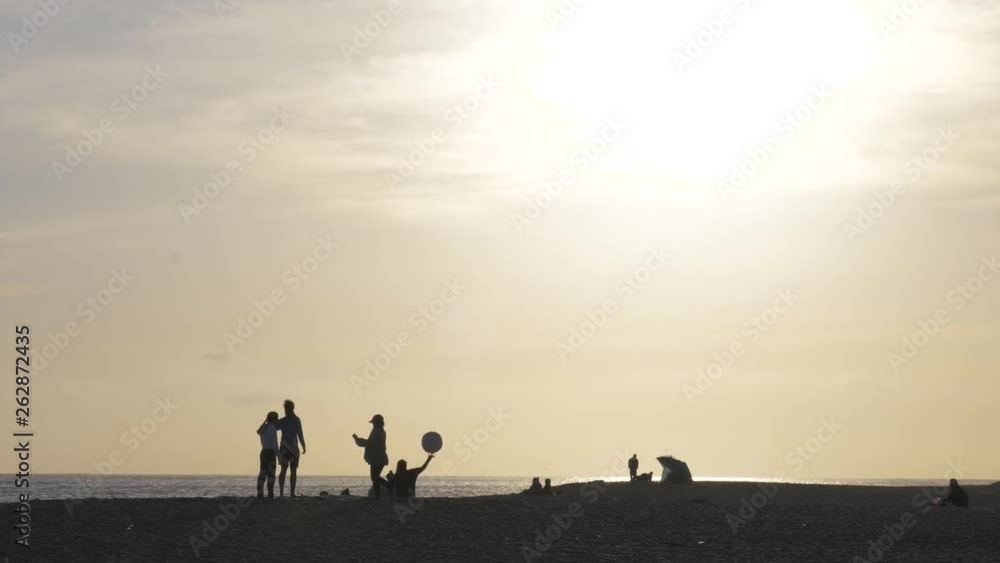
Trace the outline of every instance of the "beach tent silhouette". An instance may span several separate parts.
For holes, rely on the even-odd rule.
[[[663,468],[663,471],[660,483],[683,484],[693,483],[692,475],[686,463],[672,456],[662,456],[657,458]]]

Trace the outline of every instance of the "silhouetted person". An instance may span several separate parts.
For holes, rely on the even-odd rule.
[[[542,491],[543,494],[552,494],[552,492],[551,479],[547,478],[546,477],[545,482]]]
[[[257,433],[260,438],[262,448],[260,454],[260,465],[257,486],[257,498],[263,498],[263,488],[266,479],[269,498],[274,498],[273,492],[275,479],[276,462],[279,449],[276,423],[278,419],[278,412],[271,411],[267,414],[266,419],[258,429]]]
[[[384,485],[388,491],[389,496],[393,496],[394,490],[395,474],[391,469],[386,475],[383,481]]]
[[[530,486],[528,490],[525,491],[525,493],[531,495],[542,494],[543,490],[539,477],[534,477]]]
[[[639,463],[636,453],[628,460],[628,465],[630,476],[630,481],[636,480]]]
[[[277,421],[276,426],[281,432],[281,439],[278,460],[281,467],[278,479],[280,496],[284,497],[284,487],[286,472],[291,466],[290,489],[290,496],[294,498],[300,454],[297,443],[301,442],[301,455],[306,454],[306,445],[303,434],[301,420],[294,413],[294,402],[286,399],[283,404],[285,416]]]
[[[435,455],[430,454],[427,458],[424,464],[420,467],[413,469],[407,469],[407,463],[404,459],[398,461],[393,481],[392,489],[396,498],[410,498],[415,497],[415,488],[417,479],[421,473],[425,470]]]
[[[950,488],[947,496],[941,500],[941,505],[953,505],[959,507],[969,507],[969,499],[967,494],[956,479],[951,479],[949,484]]]
[[[388,459],[386,451],[386,433],[384,429],[384,419],[381,414],[376,414],[370,421],[373,428],[367,439],[361,439],[354,433],[353,437],[357,445],[365,448],[364,459],[370,466],[370,475],[374,492],[374,498],[381,498],[381,486],[384,482],[380,474],[388,463]]]

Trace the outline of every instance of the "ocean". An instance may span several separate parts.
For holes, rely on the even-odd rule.
[[[256,476],[175,476],[119,475],[104,476],[89,474],[85,475],[33,475],[30,479],[30,491],[32,499],[97,498],[160,498],[242,496],[256,494]],[[526,489],[530,484],[532,478],[451,477],[426,476],[419,479],[417,491],[423,497],[457,497],[511,494]],[[297,478],[296,493],[305,496],[316,496],[325,491],[332,495],[338,495],[347,487],[353,495],[366,495],[371,483],[367,476],[301,476]],[[13,479],[0,481],[0,498],[13,499],[17,495]],[[278,495],[278,485],[276,481],[274,494]]]
[[[76,498],[157,498],[243,496],[255,494],[256,476],[180,476],[120,475],[104,476],[90,475],[34,475],[30,477],[30,491],[32,500]],[[465,497],[513,494],[524,490],[530,485],[531,477],[453,477],[428,476],[419,478],[418,495],[425,497]],[[325,491],[335,496],[348,487],[353,495],[365,495],[370,485],[369,478],[360,476],[298,476],[297,493],[306,496],[316,496]],[[788,481],[794,483],[841,485],[901,486],[920,487],[946,485],[943,480],[895,479],[817,479]],[[15,489],[13,479],[0,480],[0,498],[13,500],[22,489]],[[756,482],[773,481],[768,479],[739,477],[701,477],[696,481],[739,481]],[[596,480],[600,477],[552,478],[553,485]],[[996,480],[962,480],[963,485],[988,485]],[[604,478],[608,481],[621,481],[625,478]]]

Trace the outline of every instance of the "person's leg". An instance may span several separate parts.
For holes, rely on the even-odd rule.
[[[263,497],[263,487],[265,480],[267,477],[267,458],[268,450],[262,450],[259,457],[260,463],[257,485],[257,494],[258,498]],[[271,478],[273,484],[273,475]]]
[[[381,473],[384,467],[380,465],[370,465],[370,475],[376,499],[381,498]]]
[[[297,478],[297,472],[299,457],[294,455],[290,461],[291,472],[290,479],[290,496],[295,497],[296,482]]]
[[[284,489],[285,479],[288,468],[288,465],[283,458],[280,464],[280,471],[278,476],[279,490],[279,495],[284,498]]]
[[[269,455],[267,471],[267,481],[268,497],[273,499],[274,495],[275,472],[277,461],[276,454],[270,450]]]

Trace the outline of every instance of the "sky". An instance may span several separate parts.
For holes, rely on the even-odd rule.
[[[390,459],[420,459],[420,435],[437,430],[446,443],[432,474],[586,476],[621,472],[620,458],[638,454],[646,471],[667,452],[687,461],[696,477],[941,478],[957,462],[968,479],[1000,477],[996,427],[1000,201],[996,142],[1000,128],[1000,6],[986,1],[714,0],[683,8],[652,0],[516,0],[151,2],[55,1],[0,6],[0,179],[0,316],[8,327],[31,325],[33,469],[42,473],[255,474],[259,423],[286,398],[295,400],[308,446],[299,471],[307,475],[366,475],[367,469],[350,435],[367,433],[372,414],[385,415]],[[13,330],[3,360],[15,362]]]

